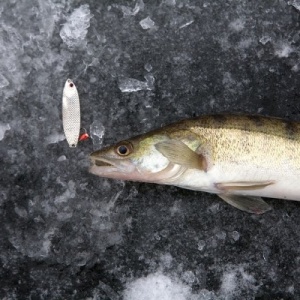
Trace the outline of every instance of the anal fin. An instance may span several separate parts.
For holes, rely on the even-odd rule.
[[[243,211],[245,211],[249,213],[262,214],[272,209],[266,202],[259,197],[249,196],[245,196],[229,194],[218,194],[219,197],[229,204]]]

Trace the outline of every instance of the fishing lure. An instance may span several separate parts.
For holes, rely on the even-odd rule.
[[[77,146],[80,130],[80,104],[78,92],[76,87],[74,83],[71,79],[68,79],[65,84],[63,91],[62,104],[63,128],[66,139],[70,147],[75,147]]]

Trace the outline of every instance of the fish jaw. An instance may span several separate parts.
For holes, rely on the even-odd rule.
[[[92,164],[91,168],[90,166],[89,172],[100,177],[110,178],[124,180],[131,176],[136,177],[138,176],[136,167],[129,161],[119,161],[111,158],[107,158],[96,156],[96,157],[92,154],[90,157]]]
[[[143,182],[163,184],[171,185],[177,182],[178,178],[183,174],[186,169],[181,167],[181,166],[169,163],[162,169],[160,171],[154,172],[145,169],[145,166],[141,166],[139,160],[121,160],[102,156],[97,152],[90,154],[92,165],[89,170],[89,172],[100,177],[116,179],[121,180]]]

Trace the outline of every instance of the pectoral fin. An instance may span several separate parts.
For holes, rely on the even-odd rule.
[[[275,181],[239,181],[237,182],[226,182],[216,183],[215,186],[220,190],[228,192],[230,191],[241,190],[254,190],[261,189],[265,187],[275,183]]]
[[[224,201],[233,206],[243,211],[250,212],[248,213],[262,214],[270,210],[272,208],[268,204],[259,197],[247,196],[234,195],[222,194],[217,195],[224,200]]]
[[[194,169],[198,169],[206,171],[207,169],[207,163],[205,158],[202,154],[198,154],[191,149],[184,143],[178,140],[169,140],[167,141],[160,142],[155,145],[156,149],[164,155],[170,162],[184,166],[188,168]]]

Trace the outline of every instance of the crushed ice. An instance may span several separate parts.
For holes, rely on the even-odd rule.
[[[4,138],[5,134],[5,132],[11,129],[9,124],[1,123],[0,121],[0,141]]]
[[[155,27],[155,23],[148,15],[148,17],[140,21],[139,23],[143,29],[151,29]]]
[[[67,18],[67,22],[63,26],[60,32],[60,35],[65,44],[70,48],[85,46],[87,42],[86,40],[86,36],[88,32],[88,28],[90,27],[90,20],[92,17],[89,7],[89,5],[85,4],[74,10],[72,14]]]
[[[146,81],[140,81],[136,79],[132,78],[123,78],[119,80],[119,89],[123,92],[134,92],[142,90],[152,90],[154,87],[154,82],[155,80],[153,76],[149,74],[143,77],[145,77]]]

